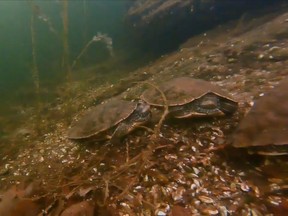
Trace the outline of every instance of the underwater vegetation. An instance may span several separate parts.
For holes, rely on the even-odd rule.
[[[81,51],[72,62],[70,58],[69,37],[69,1],[65,0],[61,1],[61,8],[62,30],[60,33],[56,31],[50,19],[47,15],[43,13],[40,7],[32,0],[28,0],[32,11],[31,22],[31,34],[32,56],[32,75],[34,83],[36,90],[36,94],[39,94],[39,87],[40,89],[39,80],[39,70],[37,65],[36,40],[35,23],[34,25],[36,19],[46,24],[50,32],[56,35],[61,40],[62,44],[62,58],[61,62],[62,68],[61,68],[64,72],[66,82],[70,82],[72,78],[72,69],[74,69],[77,63],[90,47],[93,44],[91,43],[100,42],[104,43],[108,50],[111,56],[113,56],[113,52],[112,39],[107,35],[99,32],[85,45]],[[87,1],[83,0],[84,8],[84,16],[86,16],[86,2]]]
[[[92,44],[93,43],[98,42],[100,41],[104,43],[109,51],[111,58],[114,54],[113,53],[113,42],[111,38],[107,35],[100,32],[98,32],[84,47],[79,54],[75,59],[72,64],[72,70],[76,65],[77,63],[85,53],[87,50]]]

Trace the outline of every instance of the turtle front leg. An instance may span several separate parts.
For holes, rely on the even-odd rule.
[[[110,142],[113,144],[119,144],[121,140],[122,137],[129,133],[131,129],[131,125],[124,122],[123,122],[121,123],[120,123],[113,133],[111,137]]]
[[[111,137],[111,144],[120,143],[122,137],[126,135],[139,126],[147,122],[151,117],[150,106],[147,104],[143,102],[139,102],[136,109],[134,111],[130,116],[119,124],[113,133]]]

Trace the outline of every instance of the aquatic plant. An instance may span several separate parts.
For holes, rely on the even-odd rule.
[[[71,68],[73,69],[76,65],[79,60],[85,53],[92,44],[96,42],[103,42],[106,46],[107,50],[108,49],[110,56],[114,56],[113,47],[113,43],[112,38],[107,35],[100,32],[98,32],[84,47],[81,51],[80,53],[73,62]]]

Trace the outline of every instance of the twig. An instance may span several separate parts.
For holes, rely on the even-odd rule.
[[[34,25],[35,21],[35,17],[34,12],[31,16],[30,28],[31,34],[32,53],[32,76],[35,88],[37,100],[38,106],[40,103],[40,85],[39,72],[37,64],[37,60],[36,45],[36,35]],[[39,109],[39,106],[38,107]]]
[[[160,134],[160,130],[164,121],[169,113],[168,104],[168,102],[166,97],[162,90],[157,86],[152,83],[145,81],[146,82],[141,82],[141,83],[150,85],[151,86],[158,91],[161,95],[163,101],[164,111],[157,125],[155,126],[154,131],[154,135],[156,136]]]
[[[149,202],[143,199],[142,202],[146,204],[150,207],[154,209],[156,208],[156,206]],[[127,189],[123,189],[123,188],[115,184],[112,184],[113,186],[123,191],[124,192],[126,192]],[[134,194],[130,193],[128,194],[130,195],[138,200],[136,196]],[[129,184],[128,188],[130,186]]]
[[[104,180],[105,186],[105,190],[103,203],[105,204],[107,199],[109,196],[109,184],[107,179]]]
[[[141,128],[146,130],[151,133],[155,133],[153,132],[155,131],[145,126],[141,125],[139,126],[137,126],[137,128]]]
[[[129,144],[130,143],[126,142],[126,162],[130,161],[129,160]]]
[[[53,209],[54,208],[58,205],[59,201],[59,199],[54,199],[52,203],[43,210],[42,209],[42,213],[41,211],[37,216],[44,216],[49,214]]]
[[[68,0],[63,0],[62,3],[62,15],[63,33],[63,40],[62,38],[63,45],[62,62],[62,66],[65,71],[66,75],[66,81],[70,82],[71,80],[71,69],[69,61],[70,53],[69,48],[68,37],[69,31],[68,24],[69,26],[68,8]]]

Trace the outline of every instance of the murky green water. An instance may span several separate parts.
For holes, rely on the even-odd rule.
[[[65,82],[65,70],[62,66],[63,52],[63,23],[61,15],[63,11],[62,1],[0,1],[0,24],[1,32],[0,39],[1,43],[0,58],[0,94],[2,102],[0,112],[4,115],[13,110],[13,106],[29,106],[35,99],[35,76],[33,79],[33,68],[34,66],[32,53],[34,48],[39,77],[40,92],[43,96],[44,100],[53,99],[54,95],[53,93],[57,87]],[[124,22],[124,14],[131,3],[130,1],[70,1],[68,5],[68,25],[69,61],[71,65],[84,48],[95,35],[102,33],[112,40],[113,57],[111,56],[104,41],[99,41],[91,44],[85,51],[71,72],[75,80],[87,79],[87,77],[100,76],[100,84],[104,80],[109,81],[115,74],[117,78],[119,73],[126,73],[147,61],[148,55],[137,61],[137,48],[129,38],[129,32]],[[31,31],[34,31],[34,42],[32,45]],[[85,70],[85,68],[98,66],[99,67],[92,70]],[[34,15],[34,24],[31,20]]]
[[[253,13],[244,14],[241,19],[210,29],[214,25],[239,17],[242,12],[225,14],[225,9],[235,7],[234,3],[226,5],[220,3],[216,8],[208,7],[207,15],[213,14],[216,19],[204,24],[204,19],[189,29],[180,27],[189,24],[190,19],[169,25],[164,32],[152,34],[155,28],[151,28],[148,34],[141,32],[141,28],[127,23],[126,14],[134,0],[119,1],[59,0],[49,1],[37,0],[0,1],[0,156],[0,188],[8,202],[0,202],[0,213],[7,210],[8,204],[17,209],[28,210],[20,203],[30,202],[42,211],[61,212],[82,200],[90,200],[97,215],[107,215],[113,211],[125,214],[157,215],[185,213],[199,215],[263,215],[271,212],[280,215],[288,210],[287,187],[287,158],[269,159],[260,156],[248,155],[246,149],[239,150],[228,145],[238,125],[250,108],[252,103],[262,96],[287,76],[287,43],[287,9],[275,10],[266,16],[266,11],[260,11],[259,18]],[[129,134],[118,144],[112,144],[109,140],[97,143],[92,140],[84,142],[67,139],[67,131],[72,122],[89,108],[117,95],[126,100],[138,99],[143,92],[145,81],[147,86],[171,79],[176,76],[182,76],[207,80],[231,93],[231,97],[239,103],[239,108],[233,115],[199,119],[168,120],[161,123],[156,119],[163,110],[152,110],[155,120]],[[9,199],[9,192],[18,193],[16,189],[7,190],[11,187],[32,180],[40,184],[31,186],[34,192],[17,200]],[[188,14],[199,8],[194,18],[203,12],[209,1],[203,1],[203,7],[189,8]],[[199,34],[177,49],[179,44],[194,34]],[[161,20],[154,26],[167,24]],[[243,0],[242,8],[249,8]],[[29,190],[29,186],[18,190],[23,191]],[[258,2],[250,8],[257,7]]]

